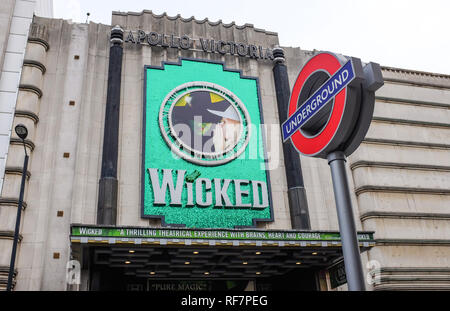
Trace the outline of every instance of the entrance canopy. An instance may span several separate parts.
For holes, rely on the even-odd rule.
[[[147,278],[184,278],[188,279],[197,278],[233,279],[265,277],[283,275],[294,269],[310,268],[320,270],[328,267],[343,259],[339,232],[287,231],[248,229],[222,230],[200,229],[116,227],[71,225],[72,256],[81,261],[83,257],[93,265],[113,269],[123,269],[123,273],[128,276]],[[374,246],[373,232],[359,232],[358,236],[361,252]]]

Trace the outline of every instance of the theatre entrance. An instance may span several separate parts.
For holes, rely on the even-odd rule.
[[[339,248],[324,249],[307,247],[303,249],[275,247],[271,248],[209,247],[192,247],[160,246],[156,247],[132,246],[92,246],[77,249],[83,260],[82,267],[87,270],[89,290],[98,291],[219,291],[233,290],[242,291],[311,290],[319,290],[319,272],[342,258]]]
[[[108,227],[72,225],[71,242],[72,259],[79,264],[81,277],[81,290],[154,291],[177,291],[182,290],[199,291],[234,290],[265,291],[288,290],[323,290],[323,272],[343,259],[339,232],[285,231],[242,230],[236,229],[230,230],[154,229],[118,228]],[[373,232],[359,232],[358,236],[361,252],[374,246]]]

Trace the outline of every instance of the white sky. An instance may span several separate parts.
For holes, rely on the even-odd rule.
[[[157,14],[167,12],[171,17],[180,14],[185,18],[193,16],[201,20],[207,17],[213,22],[221,19],[225,23],[236,22],[239,26],[249,22],[258,28],[278,32],[281,46],[293,46],[308,50],[326,50],[361,58],[365,62],[372,61],[388,66],[440,73],[450,74],[450,1],[443,0],[295,0],[159,0],[54,0],[54,18],[72,19],[77,22],[86,22],[86,12],[90,13],[89,21],[111,24],[111,11],[139,12],[146,8]]]

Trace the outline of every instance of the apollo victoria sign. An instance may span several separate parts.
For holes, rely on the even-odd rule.
[[[259,60],[274,60],[272,49],[241,42],[227,41],[203,38],[192,38],[186,35],[179,36],[173,34],[169,35],[152,31],[147,33],[141,29],[134,31],[128,30],[124,42],[137,45],[147,45],[152,47],[156,46],[164,48],[171,48],[185,50],[200,51],[208,53],[216,53],[222,55],[232,55],[242,57],[247,57]]]

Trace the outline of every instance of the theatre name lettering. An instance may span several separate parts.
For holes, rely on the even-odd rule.
[[[162,169],[162,180],[160,183],[159,173],[160,169],[150,168],[148,170],[150,176],[154,199],[153,204],[158,205],[166,205],[191,207],[195,206],[202,207],[227,207],[264,209],[269,206],[268,192],[266,183],[262,181],[234,179],[224,179],[214,178],[213,180],[205,178],[198,178],[193,182],[186,182],[186,170],[176,170],[176,181],[175,183],[171,169]],[[187,201],[182,201],[183,192],[186,192]],[[229,193],[234,189],[234,197],[230,198]],[[170,202],[165,201],[170,197]],[[169,191],[169,196],[166,195]]]
[[[125,37],[125,42],[131,43],[137,45],[144,44],[152,46],[157,46],[167,48],[174,48],[186,50],[199,50],[205,52],[212,53],[235,55],[243,57],[249,57],[255,59],[270,60],[274,60],[272,49],[262,47],[250,44],[238,43],[231,41],[227,41],[201,38],[197,39],[191,38],[186,35],[180,36],[162,34],[155,32],[151,32],[147,33],[141,29],[136,31],[127,31]]]

